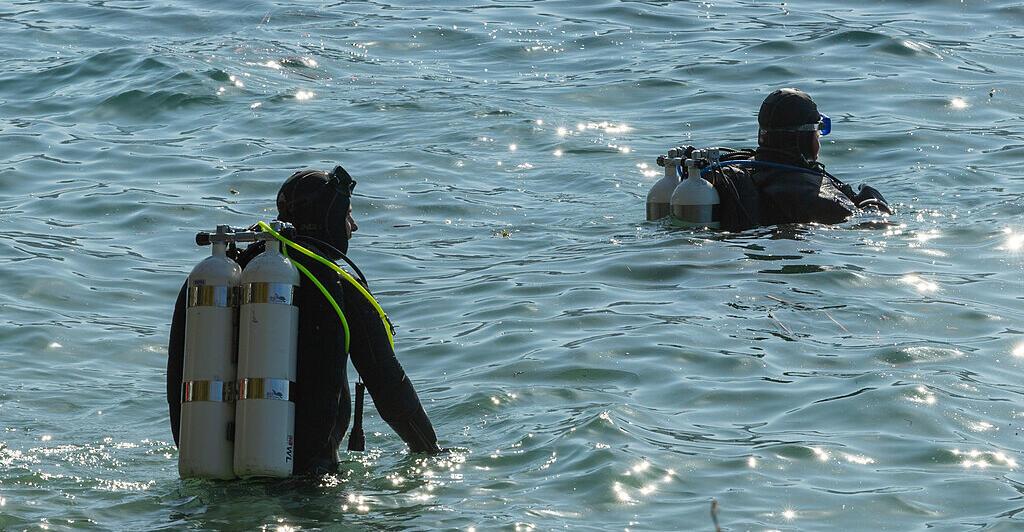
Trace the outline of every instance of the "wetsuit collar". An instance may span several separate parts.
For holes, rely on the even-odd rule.
[[[760,161],[764,161],[790,165],[805,168],[815,169],[821,165],[819,163],[808,161],[802,154],[773,148],[759,147],[756,150],[754,159]]]

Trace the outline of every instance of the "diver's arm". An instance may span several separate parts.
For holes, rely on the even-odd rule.
[[[371,396],[378,412],[414,453],[440,453],[435,432],[409,379],[389,343],[384,325],[373,307],[351,287],[346,287],[346,313],[351,335],[350,344],[351,359]]]
[[[892,214],[892,211],[887,202],[880,192],[872,186],[862,184],[858,186],[858,190],[856,193],[852,186],[843,182],[831,174],[824,172],[824,176],[831,181],[832,184],[848,198],[852,201],[857,208],[863,210],[876,210],[888,214]]]
[[[846,220],[856,212],[856,207],[853,201],[844,188],[850,188],[849,186],[839,187],[829,179],[823,179],[817,195],[808,206],[812,213],[811,221],[830,224],[840,223]]]
[[[167,372],[166,379],[166,390],[172,435],[176,446],[178,445],[181,407],[181,384],[183,372],[184,345],[185,339],[185,312],[186,284],[183,284],[176,301],[172,317],[168,346]]]
[[[761,183],[760,190],[762,224],[769,225],[791,223],[818,223],[833,224],[843,222],[856,212],[856,207],[848,196],[830,179],[824,176],[814,176],[803,172],[757,172],[754,177]]]

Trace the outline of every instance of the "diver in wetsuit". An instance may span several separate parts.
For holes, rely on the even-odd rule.
[[[292,253],[290,258],[306,267],[330,293],[342,310],[349,327],[349,353],[345,349],[345,335],[337,313],[314,283],[303,276],[295,298],[299,313],[296,383],[293,390],[295,405],[295,449],[293,475],[330,473],[338,464],[337,452],[351,417],[351,405],[346,368],[349,355],[378,412],[414,453],[440,453],[434,430],[410,381],[396,357],[389,336],[390,323],[384,321],[368,298],[351,283],[327,266],[300,253]],[[347,258],[348,242],[357,226],[351,215],[351,193],[356,183],[339,165],[330,174],[315,170],[298,171],[286,180],[277,196],[278,220],[293,223],[297,232],[296,243],[331,261],[345,260],[352,266],[365,289],[365,277]],[[184,354],[185,290],[184,285],[177,300],[172,321],[168,353],[167,392],[172,432],[177,445],[181,411],[181,386]],[[260,241],[232,256],[243,267],[265,248]],[[356,426],[349,444],[350,450],[361,450],[361,427]]]
[[[758,148],[754,151],[746,150],[733,153],[723,159],[748,159],[754,161],[740,166],[724,166],[710,178],[721,198],[719,214],[722,229],[738,231],[760,226],[790,223],[840,223],[861,209],[872,209],[887,213],[892,213],[881,194],[871,186],[861,185],[858,191],[828,173],[818,159],[820,148],[819,137],[831,131],[831,120],[818,112],[817,106],[807,94],[797,89],[787,88],[774,91],[763,101],[758,114]]]

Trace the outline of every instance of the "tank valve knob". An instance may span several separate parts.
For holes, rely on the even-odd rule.
[[[200,232],[196,234],[195,239],[197,245],[204,246],[214,243],[225,243],[232,240],[232,235],[236,230],[227,225],[218,225],[214,233],[206,232]]]

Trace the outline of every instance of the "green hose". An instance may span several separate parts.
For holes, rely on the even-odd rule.
[[[332,262],[284,237],[263,221],[259,221],[258,226],[264,231],[270,234],[286,245],[327,266],[337,273],[356,288],[376,310],[383,323],[390,345],[394,350],[394,343],[390,320],[379,304],[370,293],[347,272]],[[324,294],[338,313],[346,333],[346,351],[348,351],[348,325],[341,310],[326,290],[307,270],[297,263],[295,263],[305,275],[312,280]]]

